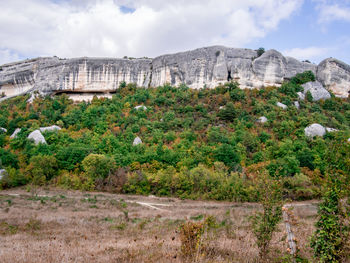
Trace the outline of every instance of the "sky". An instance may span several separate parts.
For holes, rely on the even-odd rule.
[[[333,57],[350,64],[350,0],[179,0],[0,0],[0,64],[42,56],[55,56],[66,58],[87,56],[92,57],[154,57],[165,54],[179,52],[207,46],[220,45],[231,47],[257,49],[261,47],[280,51],[283,55],[318,63],[327,57]]]

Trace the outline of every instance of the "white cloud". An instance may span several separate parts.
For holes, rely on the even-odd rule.
[[[0,50],[10,50],[10,54],[22,54],[27,57],[56,55],[62,57],[95,56],[121,57],[125,55],[137,57],[144,56],[156,56],[161,54],[217,44],[235,47],[242,47],[253,40],[264,37],[267,33],[277,28],[281,20],[289,18],[302,4],[302,0],[181,0],[174,1],[154,0],[101,0],[73,1],[63,0],[54,2],[49,0],[13,0],[0,2]],[[125,13],[120,9],[121,5],[136,9],[131,13]],[[0,55],[0,64],[5,61]]]
[[[345,21],[350,22],[350,10],[349,1],[343,1],[341,0],[336,2],[334,1],[318,1],[317,8],[319,12],[318,22],[323,23],[328,23],[334,21]]]
[[[300,60],[311,60],[315,59],[322,58],[326,57],[327,53],[332,49],[328,48],[322,47],[317,47],[311,46],[313,47],[300,48],[296,48],[290,49],[283,51],[283,53],[284,55],[296,58]]]

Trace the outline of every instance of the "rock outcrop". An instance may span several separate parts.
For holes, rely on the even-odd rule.
[[[36,91],[42,94],[48,94],[67,93],[79,100],[83,99],[85,94],[94,94],[98,96],[107,96],[116,91],[122,83],[134,83],[139,86],[147,87],[164,85],[166,83],[177,86],[184,84],[194,89],[206,87],[211,88],[231,80],[237,81],[241,88],[260,88],[266,86],[279,86],[284,81],[299,73],[310,70],[316,74],[316,78],[329,90],[341,97],[346,97],[350,89],[350,66],[335,59],[327,59],[321,62],[318,66],[312,63],[302,62],[290,57],[284,57],[280,52],[270,49],[257,58],[257,52],[249,49],[229,48],[221,46],[212,46],[185,52],[160,56],[153,59],[144,58],[140,59],[92,58],[61,59],[56,57],[32,59],[0,66],[0,93],[4,92],[6,97],[1,100],[11,97]]]
[[[340,130],[333,128],[327,127],[325,128],[327,132],[336,132]]]
[[[142,109],[143,110],[147,110],[147,107],[143,105],[137,105],[139,106],[135,106],[134,109],[137,110]]]
[[[133,142],[133,146],[135,146],[143,143],[142,142],[141,138],[138,137],[138,135],[134,140]]]
[[[57,131],[62,129],[60,127],[56,125],[51,125],[53,126],[45,127],[41,127],[38,129],[42,132],[51,131]]]
[[[288,106],[280,102],[277,102],[276,105],[281,108],[283,109],[287,109],[288,107]]]
[[[310,125],[304,129],[305,135],[306,136],[312,138],[316,136],[318,136],[323,137],[326,133],[326,128],[321,125],[317,123],[315,123]]]
[[[6,176],[8,175],[7,171],[4,169],[0,169],[0,181]]]
[[[313,101],[318,101],[322,99],[324,100],[332,98],[330,94],[323,86],[319,81],[315,81],[313,82],[308,82],[302,85],[302,86],[304,89],[304,90],[301,96],[299,92],[298,94],[300,99],[305,99],[306,93],[309,92],[310,92],[313,99]]]
[[[7,129],[3,128],[4,127],[0,127],[0,134],[3,133],[7,133]]]
[[[15,130],[10,137],[12,139],[17,137],[17,134],[22,130],[20,128],[16,128]]]
[[[298,101],[294,101],[294,106],[298,109],[300,109],[300,105]]]
[[[27,138],[34,141],[35,145],[38,145],[39,143],[46,144],[46,141],[44,137],[41,133],[40,130],[35,130],[29,134]]]
[[[264,116],[260,117],[259,117],[257,121],[257,122],[261,123],[265,123],[269,120]]]
[[[350,92],[350,66],[336,59],[330,58],[324,60],[318,65],[317,70],[317,79],[329,90],[333,92],[336,96],[341,97],[348,97]]]

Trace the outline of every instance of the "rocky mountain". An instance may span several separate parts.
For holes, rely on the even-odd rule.
[[[285,80],[299,73],[309,70],[314,72],[318,81],[337,96],[342,97],[348,97],[350,90],[350,66],[338,60],[332,58],[326,59],[318,65],[306,62],[302,62],[290,57],[285,57],[279,52],[275,50],[269,50],[258,57],[256,51],[248,49],[230,48],[219,46],[212,46],[185,52],[160,56],[153,59],[144,58],[140,59],[94,58],[85,58],[62,59],[55,57],[38,58],[7,64],[0,66],[0,93],[4,93],[6,98],[35,91],[44,94],[69,93],[74,94],[84,94],[88,93],[107,94],[116,90],[122,82],[135,83],[139,86],[158,86],[168,83],[175,86],[183,84],[195,89],[206,87],[212,88],[219,84],[232,80],[238,81],[241,88],[260,88],[266,86],[279,86]]]

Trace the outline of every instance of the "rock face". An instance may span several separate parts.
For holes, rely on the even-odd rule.
[[[142,144],[142,140],[137,136],[134,140],[133,142],[133,146],[135,146],[141,144]]]
[[[326,133],[326,129],[322,125],[315,123],[314,123],[304,129],[305,135],[306,136],[311,138],[317,136],[323,137]]]
[[[42,94],[66,93],[81,100],[84,94],[95,94],[99,96],[115,92],[123,82],[136,84],[143,87],[164,85],[166,83],[177,86],[183,84],[195,89],[205,87],[212,88],[221,83],[233,80],[238,82],[241,88],[260,88],[266,86],[279,86],[284,81],[299,73],[309,70],[313,71],[320,82],[337,95],[345,97],[350,89],[350,67],[344,63],[334,59],[326,59],[318,65],[299,61],[293,58],[285,57],[276,50],[269,50],[257,58],[257,52],[249,49],[229,48],[221,46],[212,46],[185,52],[160,56],[153,59],[84,58],[62,59],[56,57],[32,59],[0,66],[0,93],[4,92],[6,97],[0,100],[19,95],[36,91]]]
[[[350,66],[336,59],[330,58],[324,60],[318,65],[317,70],[317,78],[327,89],[332,91],[336,96],[341,97],[348,97],[350,92]]]
[[[41,133],[40,130],[35,130],[29,134],[27,138],[30,140],[33,140],[36,145],[38,145],[40,143],[46,144],[46,140],[45,139]]]
[[[326,90],[320,82],[316,81],[312,82],[308,82],[302,85],[303,89],[304,87],[303,95],[298,94],[301,99],[305,99],[305,96],[308,91],[311,93],[313,100],[314,101],[318,101],[322,99],[324,100],[328,99],[332,98],[331,97],[330,93]]]

